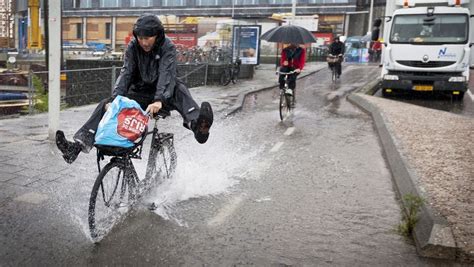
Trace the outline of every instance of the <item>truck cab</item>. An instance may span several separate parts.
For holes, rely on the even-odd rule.
[[[470,5],[469,1],[454,0],[440,1],[432,1],[422,0],[416,1],[403,0],[395,2],[395,7],[387,8],[388,13],[391,9],[394,14],[387,14],[384,33],[385,44],[382,66],[382,91],[384,95],[397,91],[441,91],[455,96],[461,100],[468,87],[472,36],[470,26],[470,10],[465,7]],[[392,4],[396,1],[387,1],[387,5]]]

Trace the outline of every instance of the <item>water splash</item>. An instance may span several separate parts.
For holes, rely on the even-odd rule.
[[[186,138],[175,144],[178,156],[178,163],[175,175],[172,179],[164,181],[158,188],[151,193],[148,201],[154,202],[157,207],[154,212],[165,219],[170,219],[175,221],[182,226],[187,224],[173,215],[174,207],[177,203],[194,198],[198,198],[226,193],[234,186],[238,184],[242,174],[252,160],[258,153],[259,149],[251,148],[248,145],[243,139],[236,140],[235,136],[243,136],[235,129],[233,125],[225,125],[222,124],[213,126],[214,134],[205,145],[199,145],[191,138]]]

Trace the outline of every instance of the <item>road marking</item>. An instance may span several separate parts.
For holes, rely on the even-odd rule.
[[[227,218],[234,213],[237,208],[239,207],[243,200],[243,195],[238,195],[240,196],[235,197],[230,203],[222,208],[215,217],[208,221],[208,225],[211,226],[216,226],[222,224],[226,219]]]
[[[288,136],[292,134],[293,134],[294,130],[295,132],[295,127],[290,127],[285,131],[284,135]]]
[[[27,202],[25,203],[36,204],[40,204],[49,198],[47,195],[34,192],[30,192],[14,198],[14,201]]]
[[[279,142],[275,144],[270,151],[272,153],[277,152],[281,147],[284,143],[285,142]]]
[[[471,90],[467,90],[469,96],[474,103],[474,95],[469,91]]]

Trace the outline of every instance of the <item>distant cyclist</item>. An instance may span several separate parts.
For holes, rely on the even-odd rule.
[[[295,71],[295,73],[287,76],[288,82],[289,92],[285,92],[288,94],[293,94],[293,90],[295,89],[296,85],[296,79],[298,74],[303,70],[305,63],[306,57],[306,53],[305,49],[301,47],[297,44],[291,44],[282,50],[280,64],[280,71],[285,73]],[[285,75],[281,74],[279,77],[279,83],[280,89],[283,89],[285,85]]]
[[[334,65],[336,69],[337,79],[341,74],[342,69],[341,65],[342,59],[345,52],[345,47],[344,43],[341,42],[339,37],[335,37],[334,40],[334,41],[329,47],[329,55],[332,56],[337,56],[340,58],[339,59]]]

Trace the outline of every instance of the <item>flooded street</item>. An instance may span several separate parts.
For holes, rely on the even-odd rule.
[[[298,82],[297,105],[294,116],[283,122],[278,119],[277,89],[248,96],[243,112],[231,118],[218,122],[208,146],[201,148],[198,157],[192,160],[194,146],[189,138],[177,141],[179,162],[177,177],[163,186],[148,199],[159,203],[159,209],[154,213],[141,206],[119,225],[91,252],[87,249],[83,256],[95,264],[114,264],[125,263],[144,264],[156,262],[167,265],[313,265],[394,265],[441,266],[449,263],[423,259],[417,256],[415,247],[394,231],[401,219],[400,210],[392,184],[390,172],[386,165],[370,118],[347,102],[344,96],[363,84],[371,72],[377,72],[377,68],[360,70],[356,67],[348,67],[340,83],[334,85],[328,79],[330,74],[325,70]],[[85,263],[80,256],[74,263]]]

